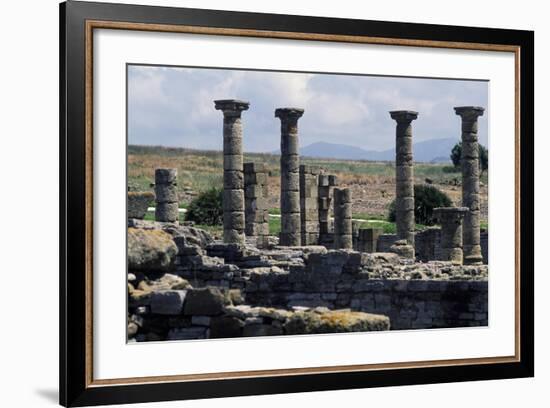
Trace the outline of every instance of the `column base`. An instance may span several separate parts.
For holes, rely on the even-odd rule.
[[[483,259],[482,255],[471,255],[467,256],[464,256],[464,264],[467,265],[482,265],[483,263]]]

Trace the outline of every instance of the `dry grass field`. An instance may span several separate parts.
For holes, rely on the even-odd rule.
[[[201,191],[214,187],[222,187],[222,152],[148,146],[128,146],[128,186],[130,190],[149,191],[154,180],[154,168],[169,167],[178,169],[179,202],[184,206]],[[327,174],[337,174],[340,186],[352,188],[354,218],[384,219],[387,215],[389,205],[395,196],[394,163],[385,162],[354,161],[301,157],[301,163],[315,166],[324,169]],[[459,172],[455,172],[450,165],[438,164],[416,163],[415,168],[415,184],[421,184],[429,182],[447,194],[456,205],[460,205],[461,197],[461,176]],[[266,164],[271,173],[269,182],[270,204],[273,213],[277,213],[279,197],[279,154],[245,154],[245,161],[252,161]],[[488,177],[485,171],[481,181],[482,205],[482,226],[487,227],[487,211]]]

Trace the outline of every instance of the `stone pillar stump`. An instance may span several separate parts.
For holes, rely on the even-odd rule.
[[[434,213],[441,225],[441,237],[440,241],[441,251],[441,260],[450,261],[456,264],[463,264],[463,255],[462,222],[464,217],[469,211],[467,207],[441,207],[434,209]]]
[[[337,184],[337,177],[334,175],[320,174],[318,180],[318,207],[319,229],[319,244],[326,244],[330,241],[332,241],[332,236],[333,230],[330,215],[330,211],[332,203],[333,189]]]
[[[166,222],[177,223],[179,216],[177,190],[177,169],[167,168],[155,169],[155,199],[156,203],[155,212],[155,220],[161,222]]]
[[[300,165],[300,200],[302,245],[317,245],[319,241],[319,211],[318,204],[319,199],[318,188],[319,169],[311,166]]]
[[[268,177],[269,173],[264,163],[244,163],[245,201],[245,232],[246,236],[253,237],[258,248],[264,248],[268,246],[269,242],[269,210],[267,202],[268,198]]]
[[[353,249],[352,226],[352,201],[351,190],[347,188],[340,189],[335,187],[334,191],[334,249]]]

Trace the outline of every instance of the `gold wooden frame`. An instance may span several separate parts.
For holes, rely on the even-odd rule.
[[[118,385],[208,380],[225,380],[241,378],[284,376],[327,373],[434,367],[479,364],[512,363],[521,361],[520,350],[520,188],[520,47],[511,45],[402,39],[375,37],[257,30],[140,23],[133,23],[114,21],[86,20],[86,93],[86,130],[85,134],[86,168],[85,186],[86,206],[86,240],[85,244],[86,252],[85,274],[86,290],[86,343],[85,352],[86,369],[85,388]],[[513,356],[490,357],[388,363],[314,367],[194,374],[144,377],[135,377],[93,380],[93,33],[93,29],[114,29],[138,31],[181,33],[211,35],[303,40],[422,47],[507,52],[513,52],[515,59],[515,241],[516,245],[515,260],[515,352]]]

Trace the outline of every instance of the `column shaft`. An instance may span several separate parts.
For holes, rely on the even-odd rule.
[[[243,164],[242,135],[242,127],[241,114],[243,110],[247,110],[249,106],[248,102],[233,100],[219,100],[215,102],[215,108],[222,111],[224,116],[223,125],[223,162],[224,170],[223,185],[224,189],[223,194],[223,214],[224,242],[243,244],[244,240],[245,216]]]
[[[465,264],[479,264],[483,262],[480,243],[480,194],[479,181],[480,171],[479,162],[478,127],[478,117],[483,115],[484,109],[480,107],[468,107],[456,107],[454,112],[462,118],[461,132],[462,146],[461,164],[462,174],[462,205],[470,210],[464,216],[463,238],[464,260]]]
[[[412,138],[412,127],[411,122],[417,118],[418,113],[410,111],[394,111],[389,113],[393,119],[397,121],[396,132],[396,196],[395,203],[396,231],[399,240],[406,240],[408,245],[411,245],[414,249],[414,233],[415,229],[414,206],[414,174],[413,161]]]
[[[303,114],[304,110],[293,108],[280,108],[275,110],[275,116],[281,119],[281,156],[280,161],[281,191],[280,197],[281,219],[280,245],[287,246],[297,246],[301,245],[301,228],[300,205],[299,174],[298,128],[298,120]]]

